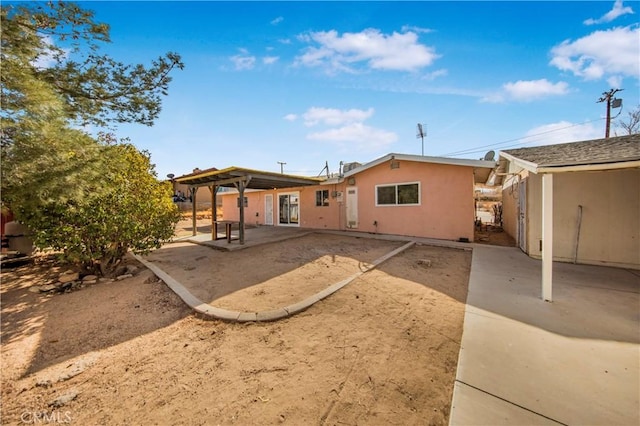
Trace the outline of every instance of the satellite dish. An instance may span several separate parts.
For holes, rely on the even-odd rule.
[[[175,175],[171,173],[169,174],[167,174],[167,178],[172,179],[176,176]]]
[[[495,159],[495,152],[492,150],[491,150],[487,152],[483,158],[484,161],[494,161]]]

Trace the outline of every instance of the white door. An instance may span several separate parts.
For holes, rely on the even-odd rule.
[[[518,245],[522,251],[527,252],[526,241],[526,186],[527,180],[519,181],[518,196]]]
[[[358,211],[357,206],[358,202],[357,191],[357,187],[346,187],[346,227],[350,229],[358,228]]]
[[[266,194],[265,197],[265,225],[273,225],[273,195],[271,194]]]

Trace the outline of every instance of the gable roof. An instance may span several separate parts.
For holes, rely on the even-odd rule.
[[[473,167],[474,169],[475,183],[485,183],[490,173],[496,166],[496,161],[463,159],[444,157],[438,157],[390,153],[384,156],[350,170],[344,173],[345,178],[359,173],[383,163],[394,160],[398,160],[450,165]]]
[[[500,157],[512,162],[534,173],[585,170],[601,170],[632,167],[640,167],[640,134],[636,134],[610,138],[518,149],[501,151]]]

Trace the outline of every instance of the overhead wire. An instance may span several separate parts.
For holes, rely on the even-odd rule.
[[[463,150],[451,152],[439,156],[446,157],[455,156],[482,152],[487,148],[509,148],[530,143],[531,141],[512,143],[525,139],[530,139],[539,136],[559,131],[605,119],[606,118],[597,118],[599,119],[588,120],[580,123],[576,123],[571,125],[542,132],[508,140],[491,144],[484,145]]]

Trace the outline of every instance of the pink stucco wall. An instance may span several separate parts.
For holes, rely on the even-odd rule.
[[[363,231],[453,240],[460,238],[467,238],[472,242],[474,230],[474,193],[473,168],[469,167],[407,161],[399,161],[399,168],[391,169],[389,163],[384,163],[360,173],[355,176],[356,181],[355,185],[358,189],[358,211],[359,221],[358,230]],[[375,185],[386,184],[399,184],[419,181],[420,185],[420,206],[375,206]]]
[[[474,181],[472,167],[407,161],[399,161],[399,167],[392,169],[389,163],[383,163],[353,175],[356,184],[347,186],[347,182],[333,185],[323,185],[245,193],[248,200],[248,206],[245,210],[245,220],[247,224],[265,224],[265,194],[273,194],[274,204],[274,225],[278,226],[278,194],[298,192],[300,197],[300,226],[305,228],[341,230],[346,229],[346,187],[352,186],[358,187],[358,227],[351,230],[371,233],[392,234],[452,240],[463,238],[473,241],[474,229]],[[420,205],[409,205],[375,206],[376,185],[387,184],[400,184],[419,181],[420,191]],[[239,214],[235,194],[222,195],[224,220],[239,220]],[[328,190],[330,195],[329,206],[316,207],[315,202],[316,190]],[[333,196],[337,192],[343,192],[345,198],[340,202]]]

